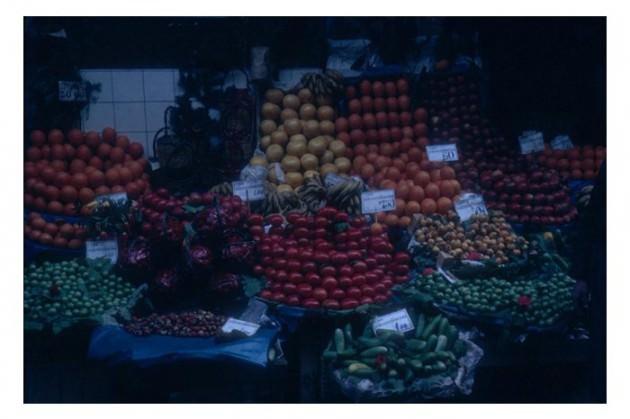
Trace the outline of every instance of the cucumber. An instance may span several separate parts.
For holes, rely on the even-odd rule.
[[[446,347],[448,340],[446,336],[441,334],[437,339],[437,342],[434,350],[437,352],[446,349]]]
[[[390,330],[378,329],[377,332],[377,337],[383,341],[401,341],[405,339],[405,335],[399,332]]]
[[[405,373],[404,380],[404,381],[408,382],[412,380],[413,380],[414,376],[413,370],[411,369],[407,369]]]
[[[414,371],[417,372],[422,372],[424,368],[424,365],[422,361],[416,360],[411,360],[409,364]]]
[[[418,319],[416,324],[415,337],[419,339],[422,335],[425,326],[425,322],[426,320],[423,312],[418,317]]]
[[[361,358],[360,362],[361,362],[371,367],[375,367],[376,365],[376,359],[372,357],[373,358],[364,357],[366,358]]]
[[[388,377],[393,378],[397,378],[399,374],[397,373],[399,372],[394,369],[393,368],[388,371]]]
[[[426,366],[426,364],[430,364],[434,361],[438,359],[439,357],[438,353],[434,352],[430,352],[419,356],[417,360],[422,361]]]
[[[437,343],[437,339],[438,339],[436,335],[431,335],[428,340],[425,348],[425,352],[430,352],[434,351]]]
[[[432,334],[434,329],[438,326],[438,324],[441,320],[442,316],[439,314],[432,319],[424,330],[422,334],[422,339],[426,339]]]
[[[353,346],[352,327],[350,323],[348,323],[344,328],[344,332],[345,344],[348,348],[349,347]]]
[[[378,346],[384,343],[380,340],[382,339],[365,337],[362,336],[357,338],[357,341],[359,344],[369,348],[370,347]]]
[[[333,360],[337,358],[337,353],[336,351],[326,350],[323,353],[322,358],[325,360]]]
[[[405,348],[413,352],[420,352],[427,346],[427,342],[422,340],[414,339],[408,339],[405,343]]]
[[[380,354],[384,354],[388,352],[388,348],[384,346],[376,346],[363,351],[360,354],[361,357],[373,357]]]
[[[407,364],[407,360],[406,362],[405,358],[399,358],[397,361],[397,365],[400,367],[405,367]]]
[[[350,366],[351,365],[356,363],[360,363],[361,361],[354,359],[348,359],[350,360],[346,360],[342,361],[342,365],[346,367]]]
[[[362,337],[366,338],[373,337],[374,337],[374,334],[372,329],[373,319],[369,320],[369,321],[362,334]]]
[[[337,352],[338,356],[344,358],[349,358],[355,356],[357,353],[357,351],[353,349],[346,349],[346,350],[339,352]]]
[[[355,363],[350,364],[347,369],[347,372],[352,374],[353,373],[357,371],[359,369],[363,369],[370,368],[369,366],[363,363],[359,362],[355,362]]]
[[[335,350],[338,352],[343,352],[345,349],[345,342],[344,335],[341,329],[337,328],[335,331],[334,336]]]
[[[439,324],[438,327],[438,334],[444,335],[446,332],[449,325],[448,321],[449,320],[445,317],[441,319]]]
[[[454,343],[453,347],[453,351],[457,357],[459,357],[463,356],[466,352],[466,346],[463,340],[459,339]]]
[[[447,367],[444,362],[440,361],[438,361],[432,365],[433,371],[436,373],[440,373],[446,371]]]
[[[368,368],[360,368],[356,370],[352,373],[352,375],[363,378],[367,378],[372,376],[376,371],[376,370],[370,367],[366,367]]]
[[[447,349],[451,349],[458,338],[458,331],[456,327],[452,325],[448,328],[448,331],[446,335],[448,339]]]
[[[448,351],[437,351],[435,352],[436,356],[435,355],[436,359],[443,361],[455,361],[455,356],[452,352]]]

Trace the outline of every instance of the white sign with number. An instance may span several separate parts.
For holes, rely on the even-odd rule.
[[[361,208],[362,214],[367,214],[394,210],[396,206],[395,195],[395,190],[391,189],[383,189],[383,190],[364,192],[361,195]]]
[[[574,146],[569,136],[567,135],[557,135],[551,142],[551,148],[555,150],[566,150],[574,148]]]
[[[222,331],[225,333],[229,333],[233,331],[239,331],[248,336],[252,336],[257,332],[260,327],[259,324],[249,322],[233,318],[229,318],[226,322],[222,327]]]
[[[527,134],[522,135],[519,137],[519,141],[521,150],[521,154],[528,154],[539,151],[544,151],[544,138],[542,132],[532,132],[528,131]]]
[[[66,102],[86,102],[87,98],[86,83],[79,81],[58,81],[59,101]]]
[[[86,259],[95,259],[106,258],[110,260],[114,265],[117,261],[118,255],[118,247],[117,240],[89,240],[85,242],[86,250]]]
[[[475,215],[487,215],[488,213],[485,203],[481,195],[476,194],[472,193],[465,193],[458,198],[455,202],[454,206],[457,213],[459,217],[462,222],[466,221]]]
[[[376,335],[378,330],[390,330],[402,333],[412,330],[415,328],[411,319],[406,309],[402,309],[397,311],[380,316],[373,317],[373,330]]]
[[[436,145],[426,146],[427,156],[430,161],[455,161],[459,160],[456,144],[444,144],[442,145]]]
[[[264,183],[261,181],[236,181],[232,183],[233,195],[238,196],[245,201],[255,201],[264,199],[265,193]]]

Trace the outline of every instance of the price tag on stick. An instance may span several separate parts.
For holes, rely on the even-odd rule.
[[[226,322],[222,327],[222,331],[227,334],[235,330],[239,331],[248,336],[252,336],[257,332],[261,325],[253,323],[233,318],[229,318]]]
[[[557,135],[551,142],[551,148],[555,150],[566,150],[574,148],[574,146],[569,136],[567,135]]]
[[[380,316],[373,317],[373,330],[376,335],[378,330],[390,330],[402,333],[412,330],[415,328],[411,319],[406,309],[402,309],[397,311]]]
[[[465,193],[460,196],[454,203],[455,209],[461,221],[464,222],[471,218],[474,215],[481,215],[479,214],[487,215],[488,213],[485,203],[481,195],[476,194],[472,193]]]
[[[383,189],[383,190],[364,192],[361,195],[361,206],[362,214],[366,214],[390,211],[396,208],[395,195],[395,191],[392,189]]]
[[[534,133],[530,133],[526,135],[520,135],[519,140],[521,150],[521,154],[529,154],[535,152],[544,150],[544,138],[542,132],[536,132]]]
[[[86,250],[86,259],[93,259],[106,258],[110,260],[114,265],[117,261],[118,255],[118,247],[117,240],[89,240],[85,242]]]
[[[430,161],[455,161],[459,160],[458,155],[457,148],[455,144],[445,144],[439,145],[426,146],[427,156]]]
[[[238,196],[244,201],[255,201],[264,199],[265,191],[263,182],[259,181],[236,181],[232,183],[233,195]]]

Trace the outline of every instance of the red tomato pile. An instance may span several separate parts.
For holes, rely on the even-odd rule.
[[[324,207],[314,216],[305,216],[297,214],[288,215],[286,221],[281,215],[270,215],[265,220],[259,215],[251,215],[250,220],[250,231],[258,240],[261,263],[254,266],[254,273],[268,279],[267,288],[260,293],[261,297],[281,303],[308,308],[351,309],[364,304],[383,303],[391,297],[391,286],[408,280],[410,256],[405,252],[395,252],[386,234],[379,224],[372,228],[361,218],[350,219],[348,214],[331,207]],[[269,231],[264,233],[263,222],[271,225]]]
[[[35,241],[41,244],[60,248],[79,249],[83,247],[86,234],[85,227],[78,224],[74,224],[63,221],[52,222],[48,222],[39,214],[35,212],[31,212],[28,217],[28,221],[25,223],[24,230],[25,238]]]
[[[589,145],[581,147],[577,147],[567,150],[551,150],[547,144],[545,150],[538,157],[538,163],[550,169],[556,169],[561,175],[563,179],[582,179],[591,180],[595,178],[604,159],[605,159],[606,151],[605,147],[599,146],[594,148]]]
[[[72,216],[78,214],[89,215],[87,204],[94,200],[95,196],[123,192],[133,199],[145,192],[149,186],[148,175],[144,173],[148,162],[143,156],[144,150],[142,144],[131,142],[125,135],[119,135],[111,128],[104,128],[102,135],[93,131],[84,133],[77,129],[70,130],[65,136],[59,129],[53,129],[47,134],[38,130],[31,132],[31,144],[25,151],[26,160],[24,169],[25,179],[25,206],[39,211]]]

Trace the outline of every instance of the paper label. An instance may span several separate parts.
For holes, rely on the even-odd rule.
[[[85,242],[86,250],[86,258],[91,259],[108,258],[114,265],[117,261],[118,255],[118,247],[117,240],[89,240]]]
[[[456,144],[444,144],[442,145],[438,145],[426,146],[427,156],[430,161],[455,161],[459,160]]]
[[[261,181],[234,181],[232,183],[233,195],[238,196],[245,201],[255,201],[264,199],[265,193],[264,183]]]
[[[544,138],[542,132],[531,132],[527,131],[527,134],[522,135],[519,137],[519,141],[521,150],[521,154],[529,154],[535,152],[544,150]]]
[[[382,316],[375,316],[373,322],[373,330],[375,334],[379,330],[390,330],[404,333],[415,328],[411,319],[406,309],[402,309]]]
[[[465,193],[458,198],[455,202],[454,206],[457,213],[459,217],[462,222],[466,221],[474,215],[481,215],[479,214],[487,215],[488,213],[485,203],[481,195],[476,194],[472,193]]]
[[[239,331],[248,336],[252,336],[257,332],[261,325],[233,318],[229,318],[226,322],[222,327],[222,331],[225,333],[229,333],[235,330]]]
[[[383,190],[364,192],[361,195],[361,206],[362,214],[367,214],[394,210],[396,205],[395,200],[395,191],[392,189],[383,189]]]
[[[79,81],[58,81],[59,101],[66,102],[86,102],[87,98],[86,83]]]
[[[108,200],[113,202],[122,203],[126,202],[128,199],[126,192],[118,192],[120,193],[107,194],[98,196],[95,198],[97,202],[102,202]]]
[[[566,150],[574,148],[574,146],[569,136],[567,135],[558,135],[552,140],[550,144],[552,149],[557,150]]]

